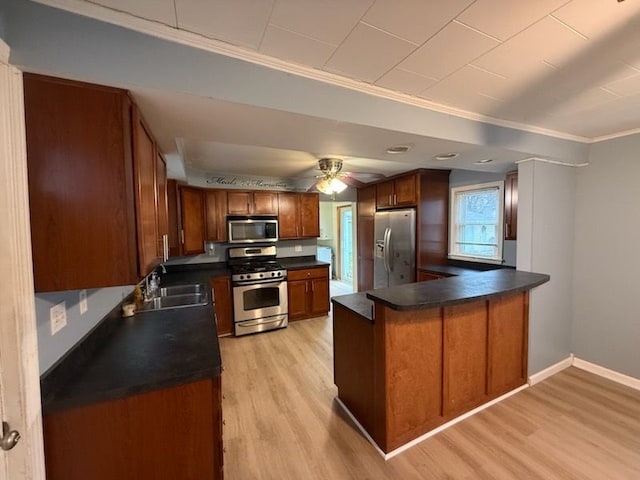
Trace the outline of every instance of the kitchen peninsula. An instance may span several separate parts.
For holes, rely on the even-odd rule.
[[[527,372],[529,290],[548,281],[548,275],[505,269],[500,269],[431,281],[414,283],[333,298],[334,377],[339,399],[383,452],[388,454],[458,416],[525,384]]]

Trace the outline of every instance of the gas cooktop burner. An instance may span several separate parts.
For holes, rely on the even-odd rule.
[[[286,270],[275,259],[277,255],[275,246],[271,245],[270,246],[233,248],[228,250],[229,260],[228,264],[232,273],[232,281],[235,283],[247,284],[252,283],[260,283],[286,280]]]
[[[242,264],[232,265],[231,268],[233,274],[246,273],[255,273],[260,272],[282,270],[283,268],[280,264],[274,261],[275,262],[250,262]]]

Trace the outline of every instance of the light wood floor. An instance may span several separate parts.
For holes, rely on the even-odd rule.
[[[330,316],[292,323],[287,329],[253,336],[221,339],[223,364],[225,471],[226,480],[283,479],[372,479],[562,479],[627,480],[640,478],[640,392],[614,383],[577,369],[570,368],[464,421],[385,462],[351,423],[334,401],[337,391],[332,380],[332,338]]]

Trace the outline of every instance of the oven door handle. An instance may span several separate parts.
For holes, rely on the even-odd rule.
[[[251,323],[243,322],[238,322],[237,325],[239,327],[250,327],[267,324],[275,323],[279,322],[282,323],[285,319],[286,321],[286,317],[287,316],[283,315],[278,318],[270,320],[264,321],[259,320]]]
[[[276,284],[277,283],[281,283],[287,281],[286,277],[280,277],[276,278],[270,278],[262,280],[235,281],[233,284],[235,286],[246,286],[263,284],[272,283]]]

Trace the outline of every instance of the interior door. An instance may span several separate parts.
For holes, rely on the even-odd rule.
[[[19,431],[21,437],[15,447],[7,451],[0,449],[0,480],[45,479],[38,366],[37,359],[37,344],[28,203],[22,73],[8,63],[9,49],[0,39],[0,156],[0,243],[4,252],[0,257],[0,318],[0,419],[8,423],[10,429]]]
[[[339,273],[339,279],[344,282],[353,283],[354,256],[353,247],[353,229],[352,206],[342,206],[338,207],[339,229],[339,268],[337,269]]]

